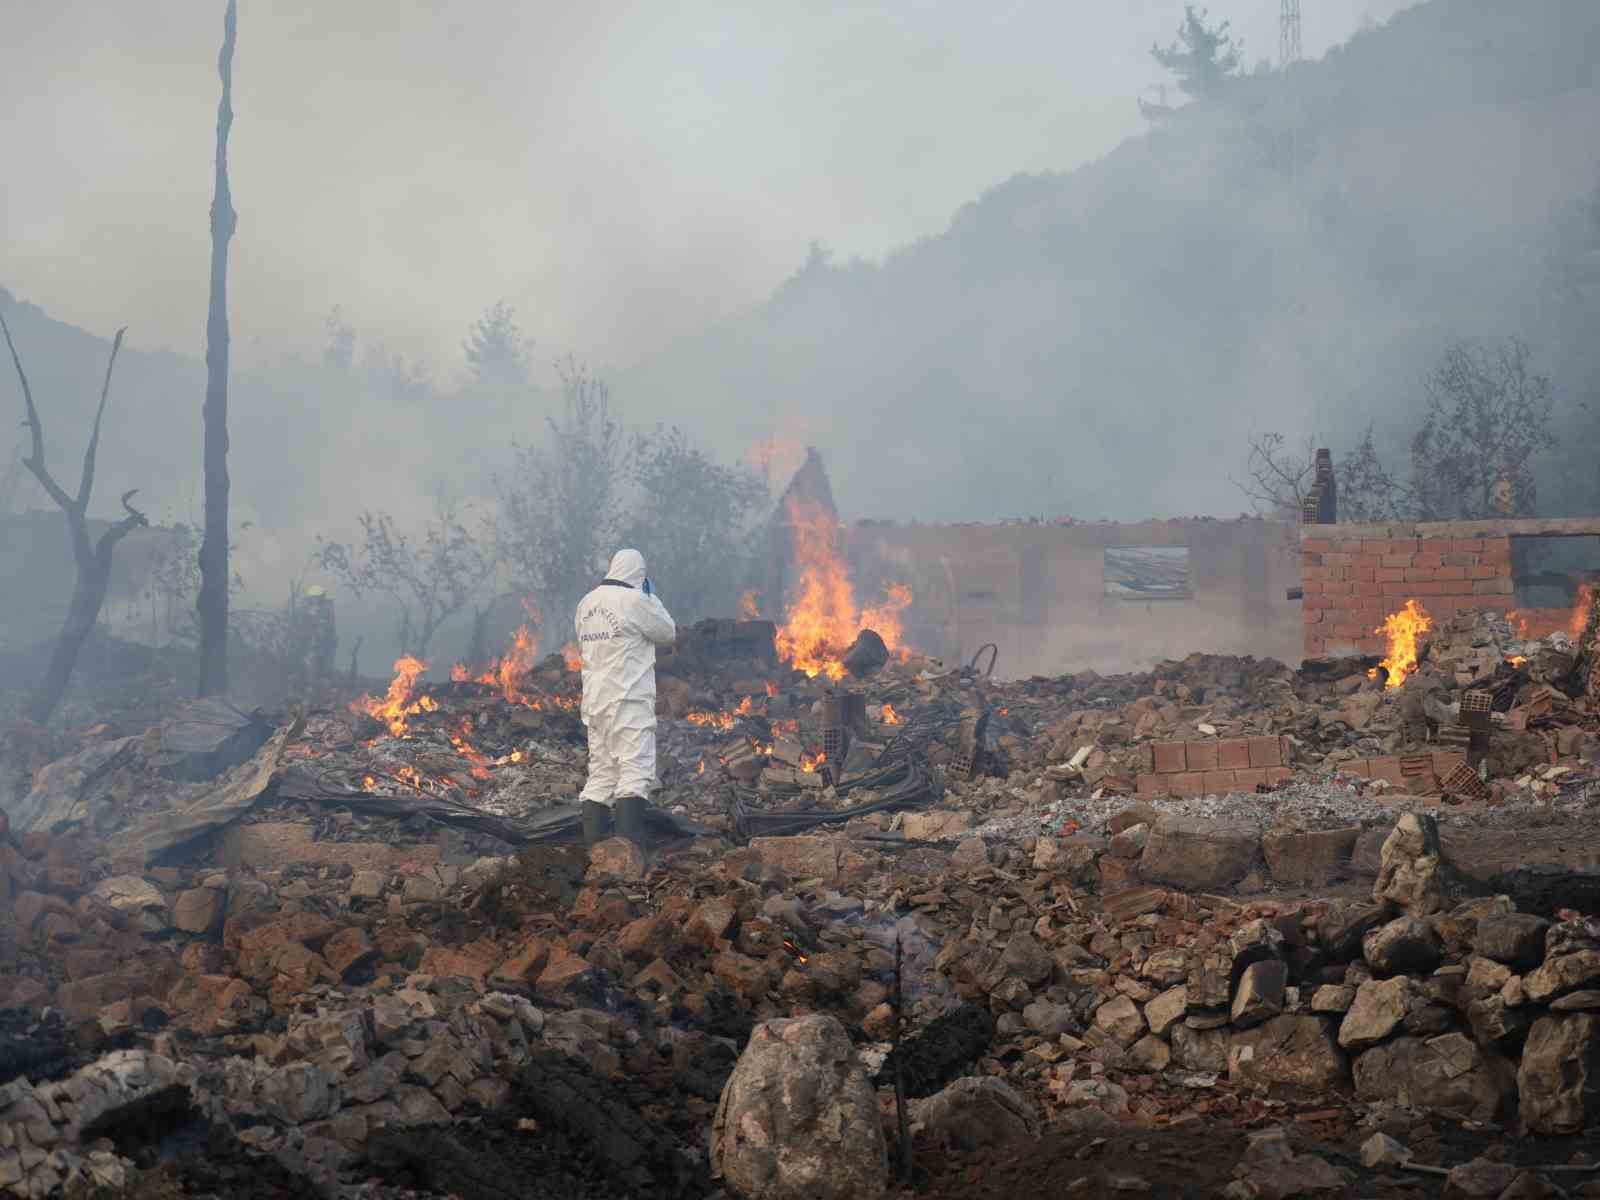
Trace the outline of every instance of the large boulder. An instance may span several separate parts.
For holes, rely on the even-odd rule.
[[[1504,964],[1523,972],[1538,966],[1544,957],[1545,935],[1550,923],[1546,919],[1530,914],[1511,913],[1492,915],[1479,919],[1473,948],[1478,955]]]
[[[939,1145],[965,1153],[982,1148],[996,1148],[1037,1138],[1039,1129],[1039,1118],[1031,1102],[1012,1086],[995,1077],[965,1077],[957,1080],[932,1097],[911,1101],[908,1113],[913,1124],[921,1126],[927,1138]]]
[[[127,918],[134,929],[149,934],[161,933],[170,927],[166,900],[156,886],[136,874],[109,877],[97,884],[91,893],[94,898]]]
[[[1518,1073],[1520,1116],[1528,1132],[1551,1135],[1575,1133],[1600,1121],[1600,1016],[1589,1012],[1540,1016],[1529,1031]]]
[[[1439,939],[1427,922],[1411,916],[1403,916],[1370,931],[1363,940],[1363,957],[1377,974],[1385,976],[1405,973],[1426,974],[1438,966],[1441,956],[1441,947]]]
[[[1347,1050],[1357,1051],[1369,1048],[1396,1034],[1412,1011],[1427,1002],[1415,981],[1404,975],[1387,980],[1369,980],[1358,987],[1354,1000],[1341,1023],[1338,1035],[1339,1045]]]
[[[1408,915],[1421,917],[1440,911],[1445,905],[1447,889],[1447,872],[1440,844],[1436,818],[1429,815],[1409,812],[1403,814],[1383,844],[1378,878],[1374,886],[1374,901],[1394,907]]]
[[[1334,1042],[1332,1026],[1328,1020],[1314,1016],[1280,1015],[1252,1029],[1234,1032],[1228,1045],[1227,1066],[1230,1081],[1250,1085],[1283,1085],[1309,1093],[1324,1092],[1338,1085],[1345,1076],[1344,1059]]]
[[[714,1174],[742,1195],[770,1200],[865,1200],[887,1194],[887,1155],[876,1095],[843,1027],[833,1016],[816,1015],[768,1021],[756,1026],[722,1093],[713,1126],[710,1151]]]
[[[1584,949],[1547,958],[1543,964],[1523,977],[1523,986],[1528,999],[1536,1003],[1546,1003],[1558,996],[1580,989],[1600,986],[1600,951]]]
[[[1402,1037],[1367,1050],[1355,1059],[1353,1070],[1357,1098],[1368,1103],[1387,1101],[1421,1108],[1460,1119],[1493,1122],[1514,1093],[1516,1078],[1510,1062],[1482,1050],[1465,1034],[1451,1033],[1427,1039]]]
[[[1269,829],[1262,837],[1262,850],[1272,879],[1275,883],[1311,886],[1325,885],[1348,870],[1354,848],[1361,831],[1359,825],[1346,828],[1308,831],[1280,828]]]
[[[1140,870],[1144,878],[1193,891],[1204,891],[1225,888],[1237,883],[1249,871],[1259,852],[1260,840],[1255,828],[1245,823],[1221,820],[1211,820],[1169,814],[1161,816],[1153,827],[1140,860]]]
[[[1316,926],[1317,941],[1329,958],[1336,962],[1348,962],[1361,956],[1364,938],[1369,931],[1382,925],[1388,916],[1384,906],[1376,904],[1334,904],[1318,920]]]

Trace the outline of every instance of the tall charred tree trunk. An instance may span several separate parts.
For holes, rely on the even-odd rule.
[[[228,246],[237,224],[228,181],[226,152],[233,116],[231,104],[232,63],[236,30],[236,0],[228,0],[218,68],[222,87],[217,120],[214,196],[210,214],[212,248],[206,358],[208,377],[204,409],[204,535],[199,557],[201,581],[197,602],[200,630],[199,696],[208,696],[226,693],[229,591],[229,497],[227,411],[229,336],[226,289]]]
[[[66,619],[44,677],[29,704],[28,717],[41,724],[49,720],[65,694],[83,644],[96,625],[107,590],[115,547],[131,530],[148,524],[145,516],[129,504],[134,491],[125,492],[121,500],[127,515],[92,542],[89,534],[87,512],[92,493],[100,430],[116,358],[126,330],[118,330],[112,345],[101,396],[85,455],[77,496],[70,496],[58,485],[46,466],[42,425],[22,364],[2,315],[0,325],[22,387],[26,420],[31,436],[31,453],[22,461],[65,514],[76,565],[75,584]]]

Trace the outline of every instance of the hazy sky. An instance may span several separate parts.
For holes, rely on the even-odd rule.
[[[1134,98],[1162,80],[1148,47],[1169,40],[1182,12],[1181,0],[816,0],[800,5],[762,0],[604,0],[600,3],[241,0],[231,164],[240,224],[232,257],[234,336],[241,358],[320,346],[323,316],[338,303],[363,337],[430,361],[441,378],[459,371],[458,342],[473,317],[499,297],[515,305],[543,363],[564,352],[619,365],[760,300],[802,261],[810,238],[869,259],[945,228],[957,207],[1016,172],[1069,169],[1142,128]],[[138,4],[56,0],[8,6],[0,137],[8,152],[0,237],[0,284],[61,318],[102,333],[127,322],[132,345],[201,353],[221,0],[140,0]],[[1312,58],[1411,0],[1304,0],[1304,53]],[[1279,0],[1212,0],[1212,16],[1230,18],[1250,64],[1276,55]]]

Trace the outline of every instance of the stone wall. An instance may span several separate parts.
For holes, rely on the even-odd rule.
[[[1294,664],[1300,657],[1299,613],[1286,593],[1300,582],[1293,526],[1258,519],[1153,521],[1131,524],[1096,523],[929,526],[863,522],[851,528],[847,545],[860,604],[876,603],[885,585],[897,582],[910,586],[915,599],[904,620],[909,643],[950,662],[967,661],[981,645],[995,643],[999,651],[996,675],[1008,677],[1096,670],[1105,673],[1146,668],[1164,659],[1180,659],[1196,650],[1274,658]],[[1105,593],[1106,549],[1180,547],[1187,549],[1189,594],[1179,599],[1134,599]]]

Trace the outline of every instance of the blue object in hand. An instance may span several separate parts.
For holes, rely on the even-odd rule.
[[[653,588],[652,583],[649,577],[646,577],[643,582],[642,589],[644,594],[649,595],[653,595]]]

